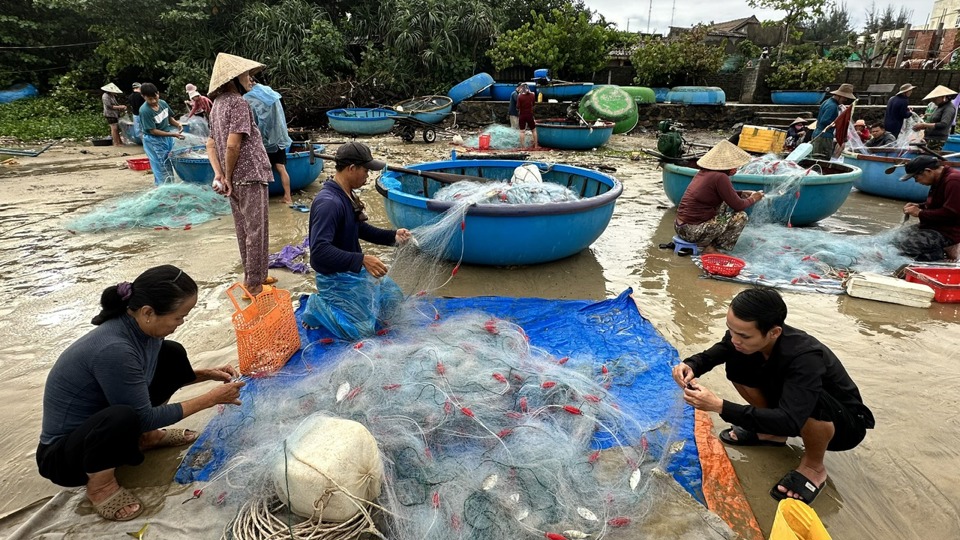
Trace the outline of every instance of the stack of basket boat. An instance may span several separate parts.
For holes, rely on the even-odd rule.
[[[603,120],[614,122],[613,134],[626,133],[632,130],[638,122],[637,98],[618,86],[612,85],[603,85],[593,89],[580,100],[579,114],[587,121]]]

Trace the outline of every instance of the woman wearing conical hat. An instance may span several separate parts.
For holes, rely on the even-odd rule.
[[[809,138],[810,130],[807,125],[810,120],[797,116],[788,128],[785,142],[784,143],[784,150],[787,151],[792,150]]]
[[[722,140],[696,162],[701,169],[693,178],[678,206],[675,230],[678,236],[687,242],[696,243],[704,253],[715,253],[721,250],[728,251],[733,249],[748,220],[745,210],[763,198],[762,191],[738,191],[734,189],[730,176],[736,173],[737,169],[750,161],[750,156],[740,148],[726,140]]]
[[[250,106],[241,96],[250,84],[250,75],[264,68],[263,64],[225,53],[219,53],[215,62],[207,94],[214,99],[210,117],[210,136],[206,145],[210,161],[215,173],[213,188],[230,200],[244,273],[244,285],[252,295],[259,294],[268,278],[268,185],[273,179],[270,163]]]
[[[951,99],[957,92],[940,85],[922,99],[930,101],[937,106],[924,122],[918,122],[913,127],[914,131],[924,130],[924,139],[928,148],[935,151],[941,151],[950,134],[957,110]]]
[[[122,142],[120,138],[118,121],[121,113],[126,110],[126,106],[120,103],[118,96],[123,95],[123,91],[112,82],[100,88],[105,92],[102,95],[103,111],[103,115],[107,123],[110,127],[113,144],[115,146],[123,146]]]

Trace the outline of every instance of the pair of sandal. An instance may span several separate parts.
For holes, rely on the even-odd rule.
[[[788,498],[788,494],[777,488],[782,487],[791,492],[798,495],[800,500],[809,505],[813,502],[823,488],[826,482],[817,485],[803,474],[795,470],[791,470],[772,486],[769,493],[771,497],[778,501]],[[760,439],[756,433],[737,426],[734,426],[719,433],[720,440],[729,445],[736,446],[758,446],[781,447],[787,446],[785,442]]]

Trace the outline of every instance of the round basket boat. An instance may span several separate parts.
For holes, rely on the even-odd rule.
[[[452,111],[453,100],[449,96],[433,95],[413,98],[406,100],[395,105],[394,108],[400,113],[411,116],[419,121],[430,124],[437,124],[446,118]]]
[[[479,73],[465,80],[451,88],[447,95],[451,98],[453,106],[476,95],[494,83],[493,77],[486,73]]]
[[[587,150],[601,146],[608,141],[614,130],[614,123],[601,121],[590,122],[586,126],[577,121],[572,121],[565,119],[548,119],[537,122],[536,127],[538,144],[543,147],[567,150]]]
[[[538,90],[539,94],[542,95],[544,100],[553,99],[559,101],[574,101],[579,100],[593,88],[593,83],[563,82],[558,82],[554,81],[547,85],[541,85]]]
[[[846,164],[814,160],[804,160],[798,163],[805,168],[817,166],[822,175],[805,177],[798,192],[784,194],[773,199],[773,214],[782,222],[800,226],[812,224],[831,215],[839,209],[848,197],[861,172],[859,168]],[[678,205],[694,176],[698,171],[694,162],[690,161],[684,165],[667,163],[663,165],[662,174],[664,190],[667,196],[674,205]],[[763,191],[772,198],[778,186],[791,178],[787,176],[748,174],[738,173],[731,177],[735,190]]]
[[[543,180],[566,186],[581,196],[579,200],[537,204],[474,204],[466,212],[463,233],[454,235],[445,252],[445,258],[455,261],[461,259],[466,263],[497,266],[538,264],[568,257],[588,247],[603,233],[612,216],[616,200],[622,192],[622,184],[612,176],[594,170],[571,166],[536,163]],[[376,187],[383,197],[387,215],[394,226],[411,229],[434,222],[457,203],[431,199],[444,184],[420,176],[387,171],[377,180]],[[507,182],[517,167],[529,162],[506,160],[458,160],[418,164],[410,169],[476,176]]]
[[[771,100],[773,104],[784,105],[818,105],[823,99],[826,94],[822,91],[781,90],[771,91]]]
[[[176,175],[184,182],[210,185],[213,181],[215,176],[204,146],[194,146],[176,150],[170,154],[170,158]],[[317,180],[323,169],[323,160],[317,157],[311,158],[311,154],[304,144],[294,143],[287,151],[287,160],[286,167],[290,180],[291,192],[303,189]],[[269,184],[269,195],[278,196],[283,194],[283,187],[277,171],[273,171],[274,181]],[[320,144],[313,144],[313,153],[318,154],[324,152],[325,146]],[[204,154],[201,156],[191,157],[190,154]]]
[[[375,135],[387,133],[394,127],[395,122],[394,118],[398,113],[390,109],[376,108],[345,108],[331,110],[326,113],[330,127],[339,133],[352,136],[365,135]]]
[[[657,102],[656,92],[652,88],[635,86],[622,86],[619,87],[629,94],[634,97],[635,102],[639,105],[653,104]]]
[[[914,202],[925,202],[929,193],[929,187],[913,181],[902,182],[898,180],[905,172],[902,164],[919,155],[913,152],[901,153],[896,149],[869,148],[869,153],[850,153],[846,151],[843,155],[844,163],[860,168],[863,174],[854,182],[854,186],[860,191],[869,194],[892,199]],[[886,174],[886,169],[897,164],[896,169],[890,174]],[[949,163],[950,166],[957,167],[960,163]]]
[[[697,105],[725,105],[725,93],[720,87],[696,86],[678,86],[671,89],[667,96],[667,101],[674,104]]]
[[[960,152],[960,135],[950,135],[942,150],[943,154],[949,154],[956,153]]]
[[[627,133],[632,130],[638,122],[638,112],[636,103],[632,95],[617,86],[611,85],[602,85],[594,88],[583,97],[580,102],[579,112],[586,121],[594,121],[599,119],[614,122],[613,134]]]

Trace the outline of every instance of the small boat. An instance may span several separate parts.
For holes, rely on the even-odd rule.
[[[492,101],[509,101],[513,91],[515,90],[518,85],[517,83],[496,83],[490,86],[491,96]]]
[[[654,90],[655,98],[656,103],[665,103],[669,94],[671,88],[661,87],[656,87],[652,89]]]
[[[202,146],[194,146],[176,150],[170,154],[170,158],[177,176],[184,182],[200,184],[212,184],[214,177],[214,172],[206,153],[206,148]],[[304,144],[294,143],[287,151],[287,159],[286,168],[290,178],[291,192],[303,189],[317,180],[323,169],[323,160],[318,157],[312,157]],[[274,171],[274,181],[269,184],[269,195],[276,196],[283,194],[283,187],[278,174]],[[313,144],[313,154],[322,153],[325,148],[323,144]]]
[[[775,90],[771,92],[771,100],[773,104],[782,105],[819,105],[825,96],[825,92],[818,91],[782,90]]]
[[[886,169],[914,158],[919,154],[913,152],[901,153],[896,149],[885,150],[879,149],[869,149],[870,154],[845,152],[843,156],[844,162],[862,169],[862,174],[854,183],[854,187],[863,192],[873,195],[894,199],[915,202],[922,202],[927,199],[929,187],[913,181],[902,182],[898,180],[905,172],[901,164],[890,174],[886,174]],[[960,166],[959,163],[951,166]]]
[[[774,213],[782,222],[794,225],[808,225],[830,216],[840,208],[849,195],[856,181],[861,175],[860,169],[851,165],[817,160],[804,160],[798,163],[804,167],[818,166],[823,174],[816,176],[809,176],[803,179],[799,192],[782,194],[774,200]],[[684,164],[664,163],[662,175],[664,190],[668,198],[674,205],[678,205],[698,169],[695,164],[695,160],[691,159]],[[739,173],[730,178],[735,189],[755,191],[762,190],[770,197],[776,196],[777,185],[790,179],[790,176],[772,176]]]
[[[639,117],[636,101],[632,95],[617,85],[597,85],[580,100],[579,112],[584,119],[588,121],[602,120],[614,122],[613,134],[627,133],[632,130],[638,122]]]
[[[594,87],[593,83],[563,82],[553,81],[546,85],[540,85],[538,89],[539,93],[544,100],[553,99],[560,101],[576,101],[580,99],[590,91]]]
[[[652,88],[635,86],[621,86],[620,88],[627,92],[629,94],[634,97],[635,101],[638,105],[653,104],[657,102],[656,93]]]
[[[559,119],[555,118],[537,121],[536,126],[538,144],[543,147],[568,150],[587,150],[599,147],[606,143],[612,134],[616,125],[612,122],[602,121],[590,122],[586,125],[575,120]]]
[[[455,105],[476,95],[494,83],[493,77],[486,73],[479,73],[459,83],[450,89],[447,95],[452,99],[452,104]]]
[[[960,135],[950,135],[942,150],[943,154],[951,154],[960,152]]]
[[[394,106],[398,113],[405,115],[411,116],[421,122],[429,124],[436,124],[444,120],[452,111],[453,100],[449,96],[433,95],[412,98],[399,103]]]
[[[694,105],[725,105],[725,93],[720,87],[696,86],[679,86],[671,88],[667,96],[666,100],[671,103],[675,104]]]
[[[343,108],[331,110],[326,113],[330,127],[339,133],[352,136],[365,135],[375,135],[387,133],[394,127],[394,118],[398,113],[390,109],[378,108]]]
[[[622,192],[622,184],[613,177],[597,171],[568,165],[535,163],[540,170],[543,181],[565,185],[580,195],[582,199],[553,203],[509,205],[505,204],[475,204],[466,209],[464,235],[455,234],[447,247],[445,258],[456,261],[461,259],[466,263],[498,266],[539,264],[568,257],[588,247],[603,233],[612,216],[616,200]],[[438,221],[440,215],[454,206],[454,202],[433,200],[432,196],[444,184],[414,174],[386,171],[377,179],[376,188],[383,197],[387,216],[395,226],[411,229]],[[418,164],[410,169],[475,176],[508,181],[518,166],[531,162],[507,160],[456,160]]]

